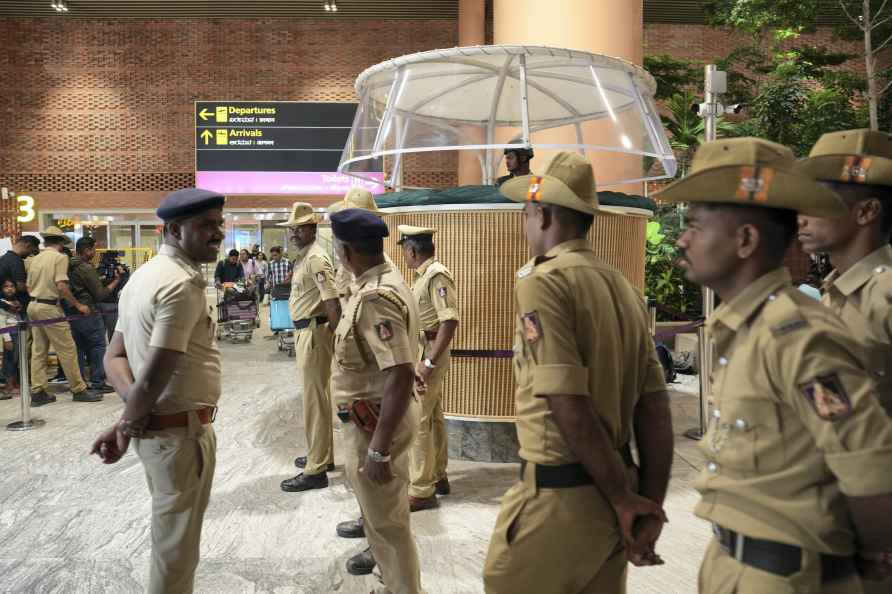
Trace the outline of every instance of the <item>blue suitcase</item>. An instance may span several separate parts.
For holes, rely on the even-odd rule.
[[[289,300],[271,300],[269,309],[270,313],[270,327],[272,331],[293,330],[293,323],[290,316],[289,305]]]

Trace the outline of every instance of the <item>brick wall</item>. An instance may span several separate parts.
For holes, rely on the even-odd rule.
[[[242,20],[74,20],[54,19],[0,19],[0,80],[4,81],[0,111],[3,144],[0,148],[0,185],[37,195],[40,208],[106,208],[112,205],[149,209],[165,191],[193,184],[193,100],[204,99],[355,101],[353,86],[356,76],[368,66],[398,55],[457,44],[457,24],[454,20],[378,21],[268,19]],[[750,40],[745,35],[696,25],[645,24],[645,52],[706,61]],[[407,158],[403,180],[406,185],[443,187],[457,184],[455,155],[441,154]],[[249,206],[274,203],[281,198],[238,198],[233,204]],[[830,45],[830,31],[825,29],[804,38],[805,42]],[[850,51],[857,51],[857,43],[834,45]]]
[[[353,84],[358,73],[376,63],[402,54],[457,45],[457,24],[454,20],[377,21],[266,19],[244,20],[74,20],[54,19],[0,19],[0,80],[4,81],[0,106],[0,127],[4,132],[0,160],[0,185],[35,194],[42,207],[101,208],[114,199],[119,207],[152,207],[161,193],[194,183],[193,101],[207,99],[355,101]],[[436,158],[432,164],[419,163],[411,175],[444,183],[455,183]]]

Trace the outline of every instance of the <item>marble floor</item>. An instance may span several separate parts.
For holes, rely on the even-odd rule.
[[[377,585],[374,577],[351,577],[344,569],[345,560],[363,547],[363,542],[336,538],[335,523],[356,516],[358,506],[346,487],[341,467],[330,475],[331,488],[299,494],[281,492],[278,482],[294,474],[293,457],[304,452],[305,437],[301,427],[301,402],[293,388],[294,362],[276,350],[275,342],[263,339],[268,331],[260,329],[249,344],[223,344],[224,392],[216,425],[219,449],[216,477],[203,534],[201,559],[195,591],[219,594],[366,593]],[[63,391],[58,402],[33,411],[47,423],[43,428],[23,433],[0,431],[0,592],[43,593],[134,593],[143,591],[147,582],[149,546],[149,500],[140,463],[131,451],[115,466],[106,466],[87,454],[93,438],[117,419],[122,406],[114,394],[97,404],[75,403]],[[454,494],[441,499],[441,508],[412,514],[412,526],[419,546],[424,586],[429,594],[469,594],[482,592],[481,568],[500,497],[516,478],[517,466],[451,461],[449,474]],[[696,592],[696,570],[710,534],[707,525],[692,515],[697,496],[690,485],[702,460],[692,441],[677,436],[672,484],[666,506],[670,519],[659,546],[665,567],[630,570],[630,594],[686,594]],[[696,424],[697,401],[690,380],[673,392],[673,411],[677,435]],[[0,401],[0,422],[18,420],[20,400]]]

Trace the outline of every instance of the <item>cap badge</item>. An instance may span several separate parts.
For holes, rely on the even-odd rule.
[[[856,183],[865,183],[870,166],[871,168],[872,159],[868,157],[856,156],[849,156],[844,163],[840,177],[841,182]]]
[[[528,201],[534,201],[538,202],[541,201],[541,194],[543,182],[543,178],[539,176],[532,176],[529,181],[528,194]]]
[[[774,169],[757,166],[742,166],[740,169],[740,181],[735,196],[737,199],[755,202],[763,203],[767,201],[768,193],[774,177]]]

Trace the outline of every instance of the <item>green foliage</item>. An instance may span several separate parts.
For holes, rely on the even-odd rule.
[[[778,77],[766,84],[752,103],[751,110],[752,117],[756,124],[760,136],[782,144],[792,144],[797,140],[796,136],[800,121],[801,112],[806,102],[806,92],[802,82]]]
[[[666,54],[646,56],[643,61],[644,68],[653,76],[657,83],[655,99],[663,100],[690,89],[702,87],[703,81],[703,72],[702,67],[697,67],[693,61],[676,59]]]
[[[813,27],[819,8],[820,0],[707,0],[704,5],[708,20],[713,26],[728,26],[747,31],[758,36],[766,29],[779,30],[782,39],[803,30]]]
[[[681,210],[675,206],[660,206],[655,213],[655,218],[647,224],[645,283],[646,295],[659,304],[692,317],[699,316],[702,309],[702,298],[699,286],[685,280],[683,270],[676,264],[679,254],[675,244],[681,232]],[[662,321],[674,319],[672,315],[658,310],[658,319]]]
[[[866,127],[866,113],[862,110],[856,110],[849,96],[837,89],[831,88],[826,88],[813,91],[808,94],[802,110],[796,139],[792,147],[797,154],[804,157],[822,134],[834,131]]]

